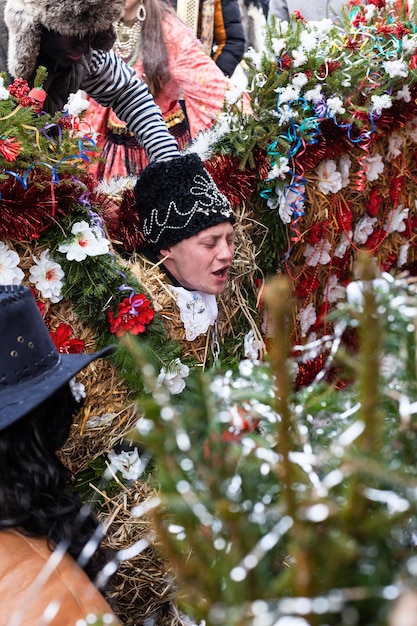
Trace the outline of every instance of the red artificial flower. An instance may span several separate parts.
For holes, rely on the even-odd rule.
[[[294,10],[293,13],[294,17],[298,20],[303,21],[301,22],[307,23],[307,20],[303,17],[302,13],[298,10]]]
[[[357,28],[362,24],[366,24],[366,18],[362,13],[361,11],[358,11],[352,21],[352,25],[356,28]]]
[[[397,39],[402,39],[402,38],[410,33],[410,29],[406,27],[401,23],[397,23],[399,24],[396,24],[393,31]]]
[[[321,329],[321,327],[325,326],[330,306],[328,302],[324,301],[318,308],[316,312],[316,321],[311,329],[316,332]]]
[[[373,5],[379,9],[380,9],[384,8],[386,4],[386,0],[368,0],[368,5]]]
[[[320,286],[320,282],[316,274],[311,271],[305,271],[302,277],[298,281],[295,286],[294,293],[295,297],[303,299],[305,298]]]
[[[410,69],[415,69],[417,66],[417,54],[415,54],[411,56],[409,65],[410,67]]]
[[[16,78],[12,84],[7,87],[9,93],[19,101],[24,97],[28,95],[30,89],[26,80],[20,78]]]
[[[84,340],[74,338],[70,339],[72,332],[72,328],[68,325],[64,323],[60,323],[54,331],[50,333],[52,339],[58,352],[66,354],[77,354],[82,352],[85,348],[85,344]]]
[[[107,316],[110,326],[110,331],[118,337],[122,336],[127,332],[134,335],[145,332],[147,325],[151,322],[155,315],[154,310],[150,308],[150,302],[146,298],[144,294],[137,294],[132,297],[126,297],[118,306],[117,316],[114,315],[112,311],[108,311]]]
[[[286,53],[279,59],[279,60],[282,71],[283,70],[290,68],[292,63],[292,59],[290,55]]]
[[[389,272],[391,269],[395,264],[397,260],[397,256],[395,253],[391,253],[383,263],[382,261],[381,267],[384,272]]]
[[[30,287],[29,287],[36,302],[36,304],[43,318],[44,317],[45,317],[45,303],[37,299],[37,294],[35,290],[31,285]]]
[[[385,230],[376,228],[374,232],[370,235],[365,244],[366,249],[371,250],[375,250],[380,246],[382,242],[385,238],[387,234]]]
[[[366,205],[366,209],[369,214],[373,217],[377,216],[381,207],[383,203],[383,197],[376,186],[371,191],[368,199]]]
[[[58,118],[57,123],[61,125],[63,129],[67,130],[71,130],[73,129],[74,119],[72,115],[65,115],[67,116],[62,116]]]
[[[20,153],[21,147],[21,143],[11,138],[0,137],[0,154],[9,162],[14,161]]]
[[[344,209],[336,212],[336,221],[339,232],[343,232],[347,233],[351,230],[352,216],[352,212],[349,207]]]
[[[401,191],[404,189],[405,183],[405,179],[404,175],[399,175],[392,178],[391,183],[389,189],[389,197],[395,207],[398,204]]]
[[[349,50],[354,50],[358,48],[360,46],[360,42],[356,39],[351,36],[348,36],[347,40],[346,38],[345,47]]]
[[[307,237],[307,241],[313,246],[320,241],[321,241],[326,234],[328,229],[328,222],[321,222],[316,224],[308,230]]]

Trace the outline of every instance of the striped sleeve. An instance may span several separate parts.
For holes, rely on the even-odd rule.
[[[147,85],[136,76],[135,72],[114,53],[95,50],[90,61],[90,73],[83,81],[81,88],[91,97],[103,106],[112,108],[117,116],[126,123],[127,127],[134,133],[138,141],[145,149],[151,162],[170,159],[179,155],[178,145],[174,137],[170,134],[159,109],[148,90]]]

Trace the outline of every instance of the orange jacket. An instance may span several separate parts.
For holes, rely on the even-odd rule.
[[[0,535],[0,577],[1,625],[17,624],[21,626],[75,626],[78,620],[86,619],[89,614],[100,616],[107,614],[113,616],[113,621],[108,623],[115,626],[121,626],[108,604],[87,576],[68,554],[64,554],[59,563],[54,563],[57,551],[52,556],[45,539],[25,537],[14,530],[1,530]]]

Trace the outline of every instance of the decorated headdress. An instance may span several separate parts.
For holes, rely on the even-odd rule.
[[[68,37],[83,37],[89,34],[93,36],[91,46],[95,49],[110,50],[115,40],[115,24],[124,14],[124,0],[7,0],[5,7],[5,20],[8,30],[8,66],[10,74],[14,77],[29,79],[33,74],[36,68],[36,63],[40,47],[42,27]]]
[[[90,363],[96,359],[107,355],[114,350],[115,346],[110,346],[97,353],[81,354],[62,354],[58,352],[53,342],[29,286],[0,286],[0,431],[12,424],[41,404]]]
[[[149,246],[156,250],[169,247],[210,227],[227,221],[234,223],[235,219],[229,201],[220,191],[197,154],[188,154],[170,160],[152,163],[144,170],[135,186],[136,206],[139,218],[142,238],[141,247]]]

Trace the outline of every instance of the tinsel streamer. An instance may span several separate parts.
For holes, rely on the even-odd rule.
[[[208,160],[203,163],[222,193],[227,197],[233,208],[237,207],[252,196],[253,196],[258,188],[260,181],[266,179],[270,166],[269,162],[266,155],[263,151],[259,150],[254,153],[256,169],[252,169],[250,166],[246,165],[244,169],[240,169],[239,164],[239,158],[228,155],[214,155]]]
[[[10,239],[18,241],[32,240],[38,238],[40,233],[55,223],[54,220],[62,220],[71,211],[79,196],[79,188],[72,184],[70,178],[66,175],[64,184],[55,185],[44,172],[35,172],[33,181],[29,182],[26,189],[22,190],[20,181],[13,177],[9,177],[1,182],[0,187],[1,198],[0,203],[2,218],[0,222],[0,240]],[[53,197],[51,197],[51,186],[53,186]]]

